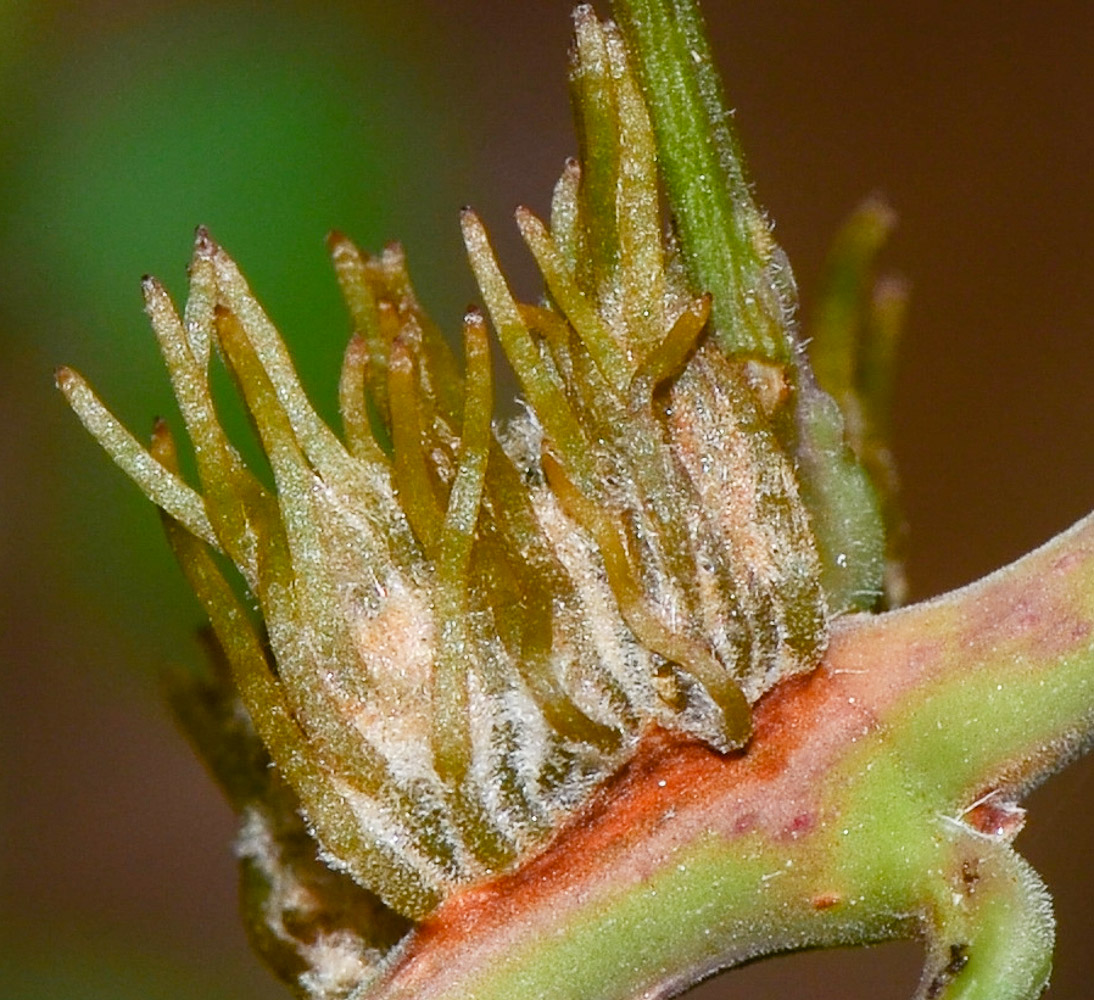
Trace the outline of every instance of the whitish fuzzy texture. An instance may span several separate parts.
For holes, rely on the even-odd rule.
[[[813,668],[827,643],[827,617],[818,559],[784,437],[792,432],[793,370],[724,356],[709,325],[711,299],[688,289],[658,206],[653,134],[618,33],[579,13],[574,78],[585,167],[569,163],[556,191],[550,228],[522,209],[518,223],[544,274],[549,296],[540,305],[516,302],[474,213],[463,214],[464,236],[489,317],[527,396],[527,414],[495,431],[486,320],[474,310],[464,320],[465,373],[418,304],[397,247],[370,258],[338,234],[330,238],[333,261],[355,325],[340,385],[344,433],[341,439],[317,417],[300,386],[284,344],[229,255],[200,231],[191,268],[191,298],[181,319],[157,282],[145,282],[148,307],[196,453],[200,493],[179,479],[172,441],[163,427],[146,453],[70,372],[60,379],[78,414],[165,513],[171,541],[212,622],[240,697],[326,862],[387,904],[376,926],[389,929],[393,913],[420,920],[457,887],[514,866],[626,760],[642,733],[654,725],[681,731],[726,752],[749,739],[750,704],[781,677]],[[305,906],[297,828],[250,803],[240,853],[262,878],[271,933],[280,939],[285,911]],[[312,967],[302,981],[312,996],[335,997],[373,965],[375,946],[339,927],[296,949]],[[273,491],[245,467],[218,422],[208,376],[214,353],[227,363],[253,420],[273,473]],[[255,624],[209,549],[233,559],[263,620]]]

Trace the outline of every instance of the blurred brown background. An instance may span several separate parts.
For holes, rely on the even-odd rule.
[[[324,229],[338,225],[373,249],[392,237],[406,242],[419,287],[438,319],[452,327],[473,291],[460,257],[455,210],[466,201],[480,209],[527,293],[535,283],[508,219],[519,201],[543,210],[564,156],[573,151],[564,78],[569,3],[346,2],[0,2],[0,543],[0,998],[271,998],[285,995],[248,955],[236,917],[231,817],[162,709],[155,675],[164,664],[193,662],[198,611],[173,568],[152,512],[92,444],[51,389],[51,369],[61,361],[79,366],[133,428],[173,409],[136,293],[140,274],[155,271],[181,296],[191,228],[203,221],[238,258],[284,331],[328,413],[346,326],[322,251]],[[1094,507],[1094,320],[1091,316],[1094,7],[1088,2],[733,2],[706,6],[758,194],[794,264],[807,309],[830,235],[864,194],[883,191],[902,218],[887,260],[915,286],[896,402],[896,441],[912,534],[911,583],[918,598],[965,583],[1031,549]],[[1060,924],[1053,1000],[1086,1000],[1094,977],[1090,900],[1094,892],[1094,761],[1087,759],[1035,794],[1021,848],[1055,892]],[[918,950],[902,945],[861,953],[796,956],[754,966],[701,988],[702,997],[905,998],[916,982]]]

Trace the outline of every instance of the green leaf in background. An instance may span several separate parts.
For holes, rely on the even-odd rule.
[[[69,732],[55,702],[37,696],[45,685],[85,691],[77,676],[139,692],[142,706],[156,703],[151,678],[168,661],[197,661],[189,636],[200,621],[199,609],[177,576],[164,572],[166,549],[156,515],[109,470],[63,412],[52,384],[52,367],[69,358],[91,371],[138,432],[150,430],[153,414],[175,415],[140,297],[140,277],[150,271],[181,295],[194,226],[204,224],[241,255],[278,324],[292,331],[295,357],[322,410],[333,411],[335,379],[349,328],[323,241],[335,226],[374,250],[395,237],[403,239],[438,317],[458,316],[465,276],[455,209],[467,198],[468,148],[449,121],[442,61],[432,57],[426,4],[408,0],[395,13],[377,3],[236,2],[0,0],[0,469],[0,634],[4,640],[0,706],[0,1000],[162,1000],[282,995],[246,955],[229,969],[218,946],[205,971],[192,968],[193,942],[177,942],[172,901],[143,917],[139,936],[125,929],[123,910],[103,921],[103,902],[43,862],[24,872],[13,868],[51,842],[41,823],[64,823],[77,850],[87,819],[71,799],[97,780],[81,759],[94,756],[94,732]],[[48,786],[51,768],[64,773],[61,790]],[[153,874],[137,866],[127,876],[137,883]]]
[[[459,206],[466,149],[445,120],[442,84],[427,71],[419,6],[403,5],[397,24],[373,5],[272,3],[160,4],[10,5],[0,11],[10,39],[0,54],[0,117],[0,261],[5,277],[0,294],[0,351],[18,353],[47,398],[49,373],[58,358],[72,358],[97,374],[121,411],[143,428],[150,414],[174,412],[139,303],[139,278],[149,271],[180,292],[189,251],[185,236],[201,223],[247,262],[248,273],[280,327],[292,331],[296,362],[323,412],[333,411],[332,371],[337,371],[348,328],[325,253],[323,237],[335,225],[374,249],[398,235],[410,240],[446,218],[454,251],[459,244],[453,206]],[[75,546],[64,561],[74,590],[95,594],[108,574],[121,585],[111,607],[145,608],[130,621],[163,620],[161,607],[150,604],[149,583],[161,578],[162,542],[153,518],[143,517],[74,451],[84,488],[110,499],[95,506],[96,538],[68,528],[87,521],[88,491],[57,491],[69,507],[55,513],[56,536]],[[460,267],[458,250],[445,274],[429,259],[413,259],[443,300],[431,303],[441,317],[457,311],[444,297]],[[179,608],[188,623],[196,617],[188,600]],[[66,435],[59,446],[84,447]],[[436,240],[427,250],[439,260]]]

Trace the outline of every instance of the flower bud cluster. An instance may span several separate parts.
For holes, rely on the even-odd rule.
[[[458,886],[508,868],[540,843],[625,761],[643,732],[654,726],[680,731],[727,753],[748,741],[751,704],[781,678],[813,668],[825,647],[828,612],[817,550],[790,451],[798,372],[775,362],[727,356],[712,334],[711,299],[690,290],[659,204],[656,143],[618,31],[585,11],[579,17],[572,73],[582,159],[568,163],[555,191],[549,226],[522,208],[517,223],[546,281],[543,301],[520,303],[507,284],[479,218],[465,210],[462,231],[490,322],[523,390],[526,411],[503,425],[495,423],[487,317],[474,308],[463,319],[463,367],[417,301],[398,246],[369,257],[338,233],[328,243],[354,327],[340,380],[341,437],[317,417],[296,376],[286,347],[229,255],[200,230],[191,266],[189,299],[181,316],[158,281],[145,279],[144,295],[195,454],[200,490],[181,479],[169,432],[160,424],[147,451],[110,415],[79,376],[63,369],[58,380],[80,418],[163,511],[169,538],[211,621],[235,693],[253,725],[254,746],[233,765],[211,735],[204,747],[222,775],[269,757],[279,774],[277,792],[253,792],[242,851],[284,897],[321,888],[282,835],[297,808],[328,865],[377,898],[377,928],[423,918]],[[209,373],[218,356],[233,376],[270,464],[272,485],[246,466],[218,420]],[[237,567],[245,593],[222,573],[223,556]]]

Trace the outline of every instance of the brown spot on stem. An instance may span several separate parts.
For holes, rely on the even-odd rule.
[[[796,839],[811,832],[815,826],[816,820],[815,814],[811,812],[803,812],[796,815],[786,827],[783,832],[783,837],[789,839]]]
[[[966,892],[970,895],[976,891],[976,886],[980,879],[978,859],[967,859],[962,864],[961,874],[962,882]]]
[[[750,812],[738,817],[734,822],[732,826],[733,833],[738,836],[745,834],[754,830],[758,825],[758,815],[754,812]]]
[[[935,1000],[940,996],[947,986],[969,963],[968,945],[963,943],[949,945],[949,961],[931,981],[924,994],[926,1000]]]
[[[987,798],[969,810],[964,817],[964,822],[981,834],[1011,842],[1024,826],[1026,818],[1026,810],[1010,801]]]

